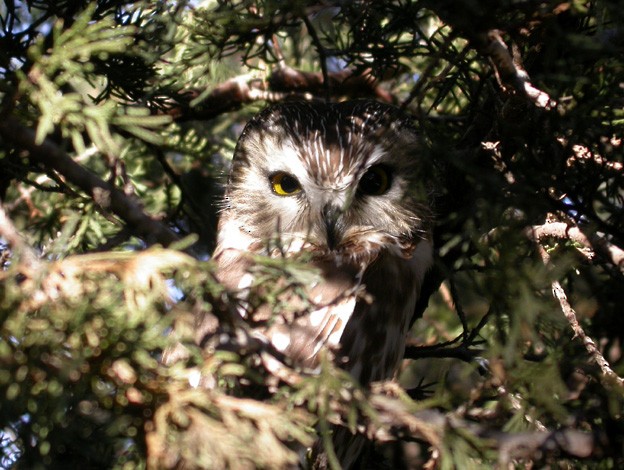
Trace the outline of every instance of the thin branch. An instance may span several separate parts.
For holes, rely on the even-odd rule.
[[[410,345],[406,346],[404,357],[408,359],[439,358],[452,358],[459,359],[465,362],[470,363],[477,357],[484,353],[482,349],[473,349],[467,344],[463,343],[458,346],[452,347],[446,347],[442,345],[424,346],[416,346]]]
[[[510,433],[493,429],[487,426],[463,419],[456,415],[435,410],[424,410],[411,413],[397,403],[397,399],[393,397],[394,391],[391,384],[381,383],[374,386],[380,392],[371,396],[370,400],[377,414],[375,422],[368,422],[365,431],[367,435],[383,442],[409,437],[422,440],[437,448],[442,444],[444,436],[454,431],[466,432],[485,441],[490,448],[498,451],[500,467],[504,468],[515,459],[533,458],[536,454],[551,455],[565,454],[578,458],[585,458],[602,455],[603,450],[600,436],[568,428],[518,433]]]
[[[322,44],[314,26],[308,17],[304,15],[302,18],[310,35],[318,53],[322,72],[324,93],[326,101],[329,101],[331,94],[329,77],[327,67],[327,55],[325,49]]]
[[[528,73],[523,68],[519,54],[515,53],[512,55],[502,38],[500,31],[493,29],[488,31],[477,34],[472,39],[480,51],[489,58],[494,68],[500,86],[504,89],[508,86],[527,98],[537,106],[542,108],[549,109],[556,107],[557,103],[546,93],[533,86],[530,80]]]
[[[459,318],[462,325],[462,337],[464,341],[468,338],[468,326],[465,314],[460,301],[459,295],[456,284],[452,275],[449,278],[450,291],[458,318]]]
[[[425,70],[421,73],[406,99],[401,103],[400,107],[405,110],[414,99],[418,96],[418,108],[420,109],[422,98],[428,87],[431,82],[434,71],[442,59],[442,57],[447,50],[452,44],[456,37],[453,33],[444,38],[443,43],[437,48],[437,52],[431,56],[431,60],[429,61]],[[464,48],[458,57],[458,62],[449,63],[443,72],[438,76],[445,77],[448,73],[465,55],[468,48]]]
[[[588,147],[576,144],[572,146],[573,155],[569,157],[566,163],[567,167],[572,167],[590,162],[600,167],[601,171],[606,175],[610,175],[621,176],[624,171],[624,165],[620,162],[614,161],[610,161],[606,158],[598,154],[591,151]],[[623,140],[616,138],[611,138],[611,144],[615,147],[619,147]]]
[[[202,212],[202,209],[194,198],[187,195],[187,188],[182,179],[171,166],[167,160],[165,154],[162,149],[156,146],[150,145],[149,147],[156,157],[165,172],[171,180],[179,189],[182,195],[180,203],[174,215],[176,215],[182,212],[188,216],[197,226],[201,226],[200,216]],[[184,203],[188,203],[193,213],[192,214],[183,209]]]
[[[603,376],[609,382],[614,383],[620,386],[624,386],[624,379],[620,377],[613,371],[608,362],[599,350],[592,338],[587,335],[578,321],[576,313],[570,304],[564,290],[559,281],[555,280],[551,282],[553,296],[558,301],[562,311],[574,333],[574,336],[581,339],[590,357],[597,363],[601,370]],[[534,238],[538,251],[545,265],[550,264],[550,256],[541,244],[539,244],[537,234]]]
[[[104,242],[94,248],[91,252],[100,252],[109,251],[115,248],[129,240],[132,234],[127,228],[122,228],[121,230],[111,237]]]
[[[137,200],[125,194],[117,188],[75,162],[72,158],[55,143],[49,139],[45,139],[43,143],[35,144],[35,131],[20,124],[15,118],[11,117],[0,123],[0,134],[4,139],[21,148],[28,151],[31,159],[57,172],[89,195],[102,210],[113,213],[120,217],[134,233],[145,240],[148,244],[159,243],[166,246],[178,240],[178,236],[164,224],[146,214]]]

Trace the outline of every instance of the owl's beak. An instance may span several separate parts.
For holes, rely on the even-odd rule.
[[[322,213],[322,217],[326,232],[326,237],[328,248],[333,251],[341,242],[344,231],[344,223],[342,220],[342,208],[332,203],[328,203],[323,206]]]

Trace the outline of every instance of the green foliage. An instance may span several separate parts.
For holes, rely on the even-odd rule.
[[[379,438],[372,457],[381,455],[407,467],[480,468],[506,464],[560,467],[617,468],[623,464],[623,385],[623,196],[624,14],[617,0],[523,2],[398,0],[381,2],[219,1],[36,1],[0,4],[0,198],[8,219],[0,228],[0,467],[124,467],[277,468],[296,464],[318,437],[335,466],[330,435],[340,425]],[[272,320],[260,314],[275,308],[295,316],[309,305],[304,291],[319,275],[301,260],[254,258],[251,268],[257,279],[245,304],[216,282],[208,257],[214,241],[218,203],[230,156],[245,121],[267,103],[292,97],[344,99],[365,96],[396,102],[415,117],[436,168],[435,198],[437,262],[431,304],[411,333],[412,351],[400,379],[410,394],[386,384],[364,390],[326,357],[316,375],[274,358],[250,328]],[[525,68],[531,85],[557,102],[548,109],[526,94],[498,61],[487,39],[497,29],[514,63]],[[158,248],[139,250],[164,240],[142,236],[138,227],[148,219],[180,235],[199,234],[188,255]],[[586,453],[556,444],[531,447],[544,430],[598,436]],[[419,449],[415,460],[380,442],[403,438]],[[106,204],[109,185],[119,189],[132,211]],[[197,318],[211,318],[210,339],[198,346]],[[86,169],[94,179],[76,178],[60,155]],[[552,292],[557,283],[566,294],[579,325]],[[166,364],[159,360],[165,350],[179,361]],[[248,309],[246,323],[236,313]]]
[[[120,253],[116,256],[89,255],[85,257],[67,258],[64,262],[42,266],[16,289],[16,268],[3,273],[2,338],[2,377],[0,393],[3,397],[2,422],[24,439],[19,444],[25,465],[43,466],[58,465],[62,460],[110,466],[118,459],[136,459],[136,445],[127,446],[138,435],[143,433],[142,409],[151,410],[162,397],[166,378],[163,367],[151,353],[164,348],[168,343],[164,333],[172,321],[165,309],[166,290],[162,273],[189,265],[192,261],[178,254],[171,255],[146,252],[142,254]]]

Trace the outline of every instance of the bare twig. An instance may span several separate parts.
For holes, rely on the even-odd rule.
[[[473,39],[479,49],[484,55],[488,56],[494,68],[500,85],[505,89],[508,85],[517,92],[526,97],[537,106],[546,109],[551,109],[557,105],[556,101],[552,99],[549,95],[533,86],[527,73],[522,66],[519,54],[511,54],[508,48],[502,38],[500,31],[493,29],[486,32],[477,34]]]
[[[149,244],[158,243],[166,246],[178,240],[178,236],[163,223],[151,217],[144,212],[139,202],[125,194],[120,190],[77,163],[64,151],[50,139],[46,139],[40,144],[35,143],[35,131],[21,124],[15,118],[11,117],[0,123],[0,134],[6,140],[23,149],[28,151],[31,159],[59,173],[69,181],[85,192],[106,212],[112,212],[122,219],[132,231],[143,239]]]

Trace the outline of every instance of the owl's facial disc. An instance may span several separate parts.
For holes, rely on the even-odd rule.
[[[321,256],[330,255],[352,260],[366,253],[374,257],[382,250],[394,250],[408,257],[411,248],[428,235],[427,177],[429,166],[421,155],[420,139],[410,120],[394,108],[369,101],[332,104],[285,103],[268,109],[247,125],[237,145],[221,222],[219,246],[249,247],[270,245],[276,239],[291,252],[304,248]]]
[[[364,172],[357,183],[357,188],[354,195],[354,190],[343,190],[343,197],[333,198],[329,197],[326,203],[323,204],[321,210],[321,219],[325,230],[327,246],[331,252],[337,249],[344,238],[347,228],[346,217],[355,196],[360,199],[370,197],[376,197],[381,196],[387,193],[392,185],[391,172],[387,166],[382,164],[378,164],[370,167]]]

